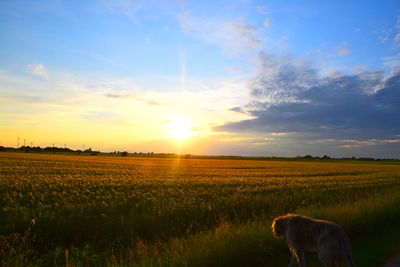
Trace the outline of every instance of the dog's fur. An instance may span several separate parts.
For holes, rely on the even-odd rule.
[[[351,245],[349,239],[340,226],[332,222],[320,220],[305,216],[296,214],[288,214],[275,218],[271,226],[274,237],[279,238],[285,238],[292,253],[292,258],[289,266],[292,267],[296,266],[296,262],[300,267],[305,267],[305,260],[304,251],[313,251],[317,252],[319,258],[322,263],[329,267],[333,267],[342,266],[345,262],[349,267],[354,267],[351,255]]]

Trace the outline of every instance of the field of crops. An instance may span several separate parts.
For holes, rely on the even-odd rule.
[[[175,266],[285,266],[289,261],[288,251],[283,241],[272,239],[269,227],[271,221],[275,216],[290,212],[299,212],[338,222],[342,225],[353,241],[355,262],[360,266],[371,266],[399,248],[400,198],[400,165],[350,162],[277,161],[126,157],[15,153],[0,153],[0,265],[11,266]],[[377,240],[382,243],[372,259],[370,252],[376,245]]]

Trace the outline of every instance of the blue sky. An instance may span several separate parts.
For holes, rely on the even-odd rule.
[[[254,50],[264,50],[276,53],[288,54],[298,57],[308,56],[317,61],[321,60],[330,67],[341,67],[347,70],[353,66],[362,65],[369,69],[389,69],[383,65],[384,58],[396,55],[393,40],[398,31],[395,27],[399,9],[398,1],[284,1],[216,1],[177,1],[76,1],[1,1],[1,23],[2,39],[1,46],[2,68],[8,68],[38,62],[62,70],[74,70],[78,72],[114,72],[118,75],[171,75],[179,73],[179,58],[186,53],[188,64],[193,65],[189,70],[193,76],[221,76],[230,65],[244,65],[248,68],[252,66],[246,60],[244,51],[238,51],[240,44],[232,44],[237,36],[220,36],[231,34],[228,29],[223,28],[225,24],[236,23],[241,19],[245,27],[251,27],[258,31],[253,38],[260,42]],[[335,58],[341,49],[349,51],[347,56]],[[187,30],[183,26],[185,19],[190,22]],[[270,22],[268,27],[263,26],[266,19]],[[212,71],[204,66],[213,66]]]
[[[104,150],[134,150],[212,154],[267,155],[330,154],[336,156],[360,156],[399,157],[400,124],[398,70],[400,63],[400,4],[396,1],[185,1],[21,1],[15,0],[0,2],[0,129],[3,133],[1,145],[14,145],[16,136],[21,136],[39,145],[68,143],[72,147],[80,147],[82,143]],[[192,135],[184,140],[170,140],[166,124],[173,120],[190,122]],[[325,102],[332,105],[321,109]],[[346,112],[336,113],[338,107]],[[370,121],[369,126],[360,121]],[[324,118],[312,115],[324,114]],[[297,128],[288,127],[289,122]]]

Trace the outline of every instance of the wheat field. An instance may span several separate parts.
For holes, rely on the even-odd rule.
[[[392,234],[384,233],[400,223],[400,165],[376,163],[326,161],[283,161],[138,157],[96,156],[16,153],[0,153],[0,261],[0,265],[9,266],[285,266],[289,261],[288,251],[283,241],[272,239],[269,224],[274,217],[289,212],[299,212],[339,222],[354,241],[355,262],[371,262],[367,243],[383,238],[382,252],[372,260],[381,261],[398,247]],[[367,234],[373,239],[365,241]]]

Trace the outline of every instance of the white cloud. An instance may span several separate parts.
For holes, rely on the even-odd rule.
[[[256,98],[258,102],[268,105],[272,104],[288,102],[297,102],[296,97],[299,93],[313,86],[317,78],[314,70],[310,67],[309,63],[301,59],[294,59],[290,57],[277,57],[264,54],[260,54],[259,59],[260,71],[257,77],[250,83],[252,95]]]
[[[107,1],[106,3],[106,7],[112,11],[119,12],[125,15],[130,17],[134,15],[138,10],[142,8],[143,3],[140,3],[143,1],[135,1],[123,0],[120,0],[116,1]]]
[[[194,16],[188,11],[184,11],[178,18],[182,30],[187,34],[195,38],[221,47],[226,52],[236,54],[250,51],[249,48],[258,48],[261,44],[260,36],[261,30],[248,24],[244,18],[240,17],[235,20],[229,20],[215,17],[209,18]]]
[[[158,9],[159,10],[163,10],[167,12],[171,10],[175,10],[179,6],[175,5],[175,1],[165,0],[111,0],[107,0],[103,2],[102,6],[108,10],[112,12],[119,13],[124,15],[130,18],[134,21],[138,21],[140,16],[137,16],[140,11],[146,10],[150,10],[154,11]]]
[[[190,12],[187,10],[186,9],[183,13],[178,16],[179,24],[180,22],[180,27],[185,30],[189,30],[192,26],[192,28],[197,24],[190,15]]]
[[[266,28],[270,27],[271,23],[269,18],[267,18],[265,19],[263,24],[265,28]]]
[[[387,28],[382,30],[378,32],[378,37],[380,42],[383,43],[389,40],[393,40],[395,47],[396,48],[400,48],[400,17],[399,15],[396,19],[396,23],[395,23],[394,27]]]
[[[339,48],[337,55],[339,56],[343,56],[347,55],[352,51],[348,48],[341,48],[340,50]]]
[[[350,54],[351,50],[350,49],[346,43],[342,43],[335,48],[335,52],[331,54],[330,53],[330,57],[341,57]]]
[[[34,75],[38,76],[47,80],[49,79],[49,76],[47,71],[44,65],[42,64],[36,63],[32,63],[34,64],[29,64],[28,67],[29,73],[33,74]]]
[[[400,48],[400,16],[398,16],[397,19],[395,27],[397,29],[397,33],[394,37],[394,41],[395,45],[396,48]]]
[[[240,72],[241,70],[238,68],[232,67],[227,69],[227,73],[231,74],[235,74]]]
[[[381,36],[379,39],[380,42],[383,43],[387,41],[389,37],[387,35],[385,36]]]
[[[400,29],[400,16],[397,17],[396,28]]]
[[[389,67],[392,71],[398,71],[398,70],[400,66],[400,53],[398,54],[393,56],[385,57],[382,58],[383,62],[384,65]]]
[[[386,42],[388,40],[392,33],[392,29],[385,29],[380,32],[379,41],[382,43]]]
[[[358,74],[359,73],[360,73],[364,72],[367,67],[365,64],[361,64],[357,65],[351,68],[351,71]]]
[[[263,15],[266,15],[267,13],[267,6],[263,5],[262,6],[258,6],[256,7],[258,12]]]
[[[255,37],[261,32],[256,28],[248,25],[246,22],[244,18],[239,18],[234,22],[229,25],[231,26],[233,33],[236,34],[236,38],[237,37],[251,46],[258,46],[261,42]]]

